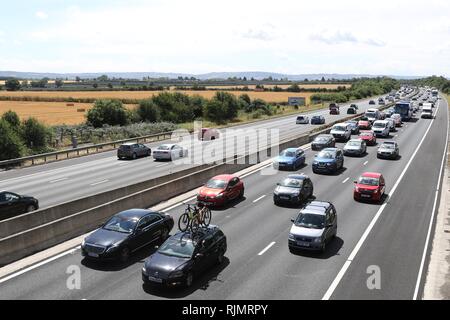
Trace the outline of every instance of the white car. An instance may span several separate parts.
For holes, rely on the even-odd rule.
[[[394,122],[396,127],[400,127],[402,124],[401,115],[399,114],[395,114],[395,113],[389,118],[393,119]]]
[[[374,122],[372,126],[372,130],[376,136],[387,137],[389,136],[390,128],[389,122],[386,120],[378,120]]]
[[[422,109],[421,118],[425,118],[432,119],[433,117],[433,112],[432,107],[427,105],[427,106],[424,105]]]
[[[156,160],[172,160],[179,159],[185,157],[187,157],[188,153],[188,150],[181,147],[181,146],[174,144],[165,144],[161,145],[153,151],[153,158]]]
[[[390,118],[387,118],[384,120],[388,121],[389,127],[390,132],[396,131],[396,125],[394,119]]]
[[[333,126],[330,132],[330,133],[336,140],[340,140],[347,141],[351,138],[351,134],[352,128],[351,130],[351,125],[347,123],[338,123]]]
[[[307,116],[298,116],[296,120],[296,124],[309,124],[309,117]]]

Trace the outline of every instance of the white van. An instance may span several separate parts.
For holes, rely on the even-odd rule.
[[[337,140],[348,141],[351,137],[351,125],[348,123],[338,123],[333,126],[330,132],[331,135]]]
[[[380,119],[380,113],[378,109],[369,109],[365,112],[365,116],[368,120],[369,121],[373,123],[375,121]]]
[[[390,128],[389,122],[385,120],[378,120],[374,122],[372,126],[372,130],[376,136],[387,137],[389,136]]]
[[[422,108],[421,118],[425,118],[432,119],[433,117],[433,112],[431,104],[426,103],[428,104],[425,105],[424,103],[424,106]]]

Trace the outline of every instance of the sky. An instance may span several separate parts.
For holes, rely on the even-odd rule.
[[[0,0],[0,71],[11,71],[69,73],[96,72],[168,72],[198,74],[213,72],[262,71],[289,74],[328,73],[377,74],[412,76],[442,75],[450,77],[450,0],[381,0],[373,1],[351,0],[328,1],[276,0],[230,0],[224,1],[202,0],[25,0]]]

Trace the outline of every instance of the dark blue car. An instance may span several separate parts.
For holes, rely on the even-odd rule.
[[[325,124],[325,117],[320,115],[321,116],[312,116],[311,119],[311,124]]]
[[[289,148],[282,151],[278,157],[274,160],[273,165],[275,168],[282,169],[288,169],[297,170],[299,167],[304,165],[306,159],[304,150],[300,148]]]
[[[344,156],[342,150],[335,148],[325,148],[320,152],[316,155],[312,167],[314,173],[332,173],[336,172],[342,168],[344,164]]]

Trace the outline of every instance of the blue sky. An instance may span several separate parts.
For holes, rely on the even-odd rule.
[[[293,74],[300,73],[360,73],[406,75],[427,75],[436,74],[450,76],[450,2],[446,0],[390,0],[368,1],[346,0],[336,1],[246,0],[213,1],[209,0],[129,0],[125,1],[87,0],[18,0],[2,1],[0,15],[0,70],[46,72],[144,72],[148,71],[198,73],[229,71],[267,71]]]

